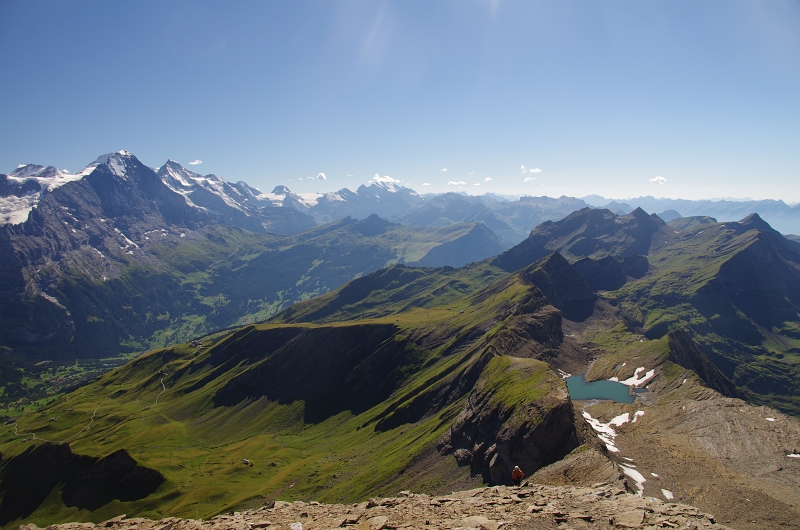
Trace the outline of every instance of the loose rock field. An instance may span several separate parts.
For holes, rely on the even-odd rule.
[[[49,526],[47,530],[90,530],[102,528],[116,530],[253,530],[301,530],[347,528],[362,530],[376,530],[410,528],[473,529],[478,530],[584,528],[598,529],[619,528],[648,529],[681,528],[729,528],[716,523],[714,516],[700,512],[697,508],[681,504],[666,503],[656,499],[632,495],[617,486],[599,483],[590,488],[560,487],[526,484],[519,488],[505,487],[478,488],[445,496],[432,496],[401,491],[396,497],[375,499],[351,505],[277,501],[255,510],[221,515],[205,521],[169,518],[156,521],[142,518],[127,519],[122,516],[98,524],[74,523]],[[36,530],[36,525],[22,525],[19,530]]]

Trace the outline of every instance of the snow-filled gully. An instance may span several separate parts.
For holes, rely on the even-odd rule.
[[[615,440],[617,433],[614,427],[618,428],[629,422],[634,424],[639,417],[643,416],[645,412],[641,410],[634,412],[632,420],[630,413],[627,412],[613,418],[606,424],[598,419],[592,417],[589,413],[584,410],[582,414],[587,422],[597,434],[598,438],[603,442],[608,450],[615,453],[619,453],[620,449],[615,445]],[[619,464],[624,474],[634,482],[637,495],[643,496],[644,484],[646,480],[643,474],[636,469],[633,459],[626,457],[621,457],[627,461]],[[662,490],[663,496],[668,500],[672,500],[674,497],[671,491],[667,490]],[[659,476],[651,472],[652,476],[657,477]]]

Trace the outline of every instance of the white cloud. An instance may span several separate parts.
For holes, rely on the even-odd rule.
[[[188,163],[190,164],[188,165],[199,165],[203,163],[202,160],[197,159]]]
[[[326,180],[327,178],[325,174],[321,172],[315,177],[319,180]]]
[[[652,184],[658,185],[662,185],[666,183],[667,181],[664,177],[660,176],[657,176],[649,180]]]
[[[430,186],[430,183],[426,183],[428,182],[424,183],[423,182],[422,186]]]
[[[483,180],[485,180],[485,182],[489,182],[493,180],[492,179],[491,177],[487,177]]]
[[[401,181],[388,176],[381,177],[379,174],[375,174],[375,176],[367,182],[374,183],[382,182],[387,183],[401,183]]]
[[[303,180],[303,178],[301,177],[297,180]]]
[[[524,182],[531,182],[537,179],[534,177],[526,177],[524,180]]]
[[[529,171],[531,173],[541,173],[542,171],[542,169],[540,168],[530,168]]]
[[[442,170],[441,168],[441,172],[447,172],[448,170],[447,168],[443,168]]]
[[[482,184],[478,183],[475,183],[472,185],[476,186],[480,186]]]
[[[466,185],[466,182],[462,181],[448,181],[447,185],[449,186],[452,185],[457,186],[461,186]]]
[[[523,165],[521,165],[521,171],[524,173],[526,173],[526,167]]]
[[[355,175],[349,174],[345,176],[349,177],[353,177]]]
[[[21,168],[25,167],[25,164],[18,164],[17,168],[19,168],[17,169]]]
[[[468,173],[470,174],[468,175],[474,175],[475,172],[473,171]]]

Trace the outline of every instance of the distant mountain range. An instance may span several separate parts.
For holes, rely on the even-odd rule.
[[[471,196],[453,193],[425,197],[388,179],[376,179],[356,190],[322,194],[297,194],[280,185],[266,194],[242,182],[232,183],[214,175],[199,175],[170,160],[158,168],[147,167],[128,151],[105,154],[74,175],[51,166],[26,165],[0,178],[0,364],[81,357],[98,358],[167,344],[229,326],[267,319],[293,303],[326,293],[348,281],[397,262],[425,267],[460,266],[502,253],[514,243],[522,243],[499,258],[496,265],[509,272],[557,250],[572,262],[597,253],[646,255],[659,237],[670,238],[665,219],[679,232],[717,222],[711,217],[680,217],[692,208],[747,208],[747,203],[648,199],[661,210],[665,220],[618,203],[609,205],[624,216],[611,218],[611,211],[590,208],[584,200],[574,198],[524,197],[514,202],[495,195]],[[575,264],[593,288],[608,289],[642,265],[630,260],[604,264],[601,271],[592,263]],[[576,240],[573,224],[583,215],[588,223]],[[20,379],[15,371],[0,370],[13,381]],[[613,227],[612,235],[598,236]]]
[[[263,195],[241,183],[232,184],[212,175],[200,176],[171,161],[154,171],[127,152],[103,155],[79,174],[71,175],[52,167],[26,166],[1,177],[5,223],[0,228],[0,377],[5,399],[25,392],[21,372],[9,366],[30,367],[36,361],[108,357],[127,352],[137,352],[233,325],[265,319],[297,301],[328,292],[347,281],[394,263],[411,263],[421,266],[460,266],[495,255],[511,246],[479,222],[452,223],[446,226],[411,228],[372,215],[360,220],[346,217],[320,226],[302,207],[321,216],[327,199],[298,206],[305,198],[287,194]],[[359,200],[389,203],[402,195],[412,200],[417,195],[382,182],[359,190]]]
[[[598,195],[582,197],[589,205],[606,208],[618,214],[628,214],[637,207],[657,215],[667,222],[677,217],[709,216],[721,222],[739,220],[755,212],[776,230],[784,234],[800,234],[800,205],[791,206],[780,200],[693,200],[658,198],[647,196],[623,200],[607,199]]]
[[[427,194],[423,196],[391,179],[377,177],[354,192],[346,188],[329,193],[295,193],[283,185],[275,186],[271,192],[263,192],[241,181],[231,182],[212,174],[202,176],[169,159],[165,164],[152,170],[168,190],[182,197],[186,207],[195,211],[190,217],[255,231],[289,234],[349,216],[355,219],[363,219],[372,214],[410,226],[443,226],[454,223],[480,221],[509,243],[515,244],[525,239],[530,231],[542,222],[559,220],[572,212],[588,206],[601,207],[623,215],[639,207],[668,221],[678,217],[709,216],[721,221],[735,221],[755,212],[777,230],[786,234],[800,234],[800,205],[790,206],[780,200],[755,201],[658,199],[649,196],[619,201],[596,195],[579,198],[522,197],[515,201],[492,193],[476,196],[461,193]],[[135,158],[131,153],[122,151],[102,156],[78,173],[72,174],[51,166],[25,165],[7,174],[0,174],[0,226],[22,224],[43,198],[65,184],[80,181],[93,172],[96,167],[110,163],[111,173],[124,164],[124,159]]]

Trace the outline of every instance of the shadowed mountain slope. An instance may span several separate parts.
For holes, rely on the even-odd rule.
[[[570,261],[585,257],[600,258],[610,255],[624,257],[635,254],[646,255],[653,248],[659,248],[669,242],[672,236],[666,224],[655,216],[649,215],[639,208],[629,214],[619,216],[607,210],[586,208],[571,214],[560,221],[543,223],[534,229],[526,240],[495,258],[493,263],[504,270],[512,271],[539,259],[552,252],[557,251]]]
[[[628,283],[617,291],[605,294],[608,298],[618,301],[630,316],[630,325],[641,330],[650,338],[662,337],[671,331],[681,330],[687,333],[681,340],[684,345],[688,339],[729,380],[725,382],[753,402],[767,404],[795,414],[800,410],[800,390],[797,363],[800,357],[800,256],[797,243],[786,239],[755,214],[737,223],[707,223],[676,233],[673,243],[649,253],[650,272],[640,279]]]

